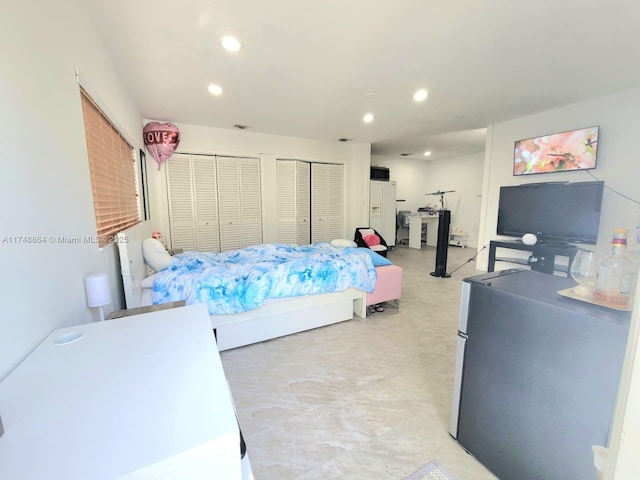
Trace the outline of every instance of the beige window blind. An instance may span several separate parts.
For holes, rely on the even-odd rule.
[[[104,114],[91,99],[87,93],[81,88],[82,105],[95,211],[97,231],[100,246],[111,243],[117,233],[140,222],[134,150]]]

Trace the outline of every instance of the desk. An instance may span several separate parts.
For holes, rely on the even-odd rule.
[[[0,467],[2,480],[44,479],[53,480],[87,479],[96,480],[129,480],[152,479],[172,480],[241,479],[240,436],[231,397],[216,347],[206,306],[200,304],[132,316],[124,319],[88,324],[55,330],[0,383],[0,406],[5,432],[0,439]],[[65,343],[68,336],[74,333],[83,334],[79,339]]]
[[[185,300],[176,301],[146,306],[114,311],[107,316],[105,320],[111,320],[129,316],[137,315],[146,313],[150,313],[158,311],[181,307],[185,306]]]
[[[409,247],[420,249],[421,247],[421,232],[423,223],[428,223],[427,232],[427,240],[426,244],[429,246],[437,247],[438,215],[430,215],[417,213],[419,214],[411,214],[409,217]]]

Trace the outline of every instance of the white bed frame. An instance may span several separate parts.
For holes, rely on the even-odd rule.
[[[354,314],[366,318],[366,292],[353,288],[341,292],[282,299],[270,300],[257,309],[235,314],[210,315],[212,328],[216,330],[218,347],[221,351],[263,341],[352,319]],[[141,307],[142,290],[139,283],[150,273],[142,255],[142,241],[151,236],[152,228],[149,222],[143,222],[118,234],[118,242],[125,299],[127,308]]]

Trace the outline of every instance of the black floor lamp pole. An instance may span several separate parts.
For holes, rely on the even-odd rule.
[[[435,195],[440,197],[440,206],[438,228],[436,254],[435,271],[431,272],[430,275],[436,277],[449,278],[451,275],[446,272],[446,268],[449,240],[449,234],[451,211],[444,209],[444,195],[447,193],[453,193],[453,190],[447,191],[442,191],[438,190],[437,192],[432,192],[425,195]]]
[[[450,218],[450,210],[442,210],[437,214],[439,215],[438,230],[436,253],[435,270],[429,274],[435,277],[449,278],[451,275],[446,272],[449,236]]]

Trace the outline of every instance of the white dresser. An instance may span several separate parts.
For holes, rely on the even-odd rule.
[[[24,480],[181,479],[241,479],[239,428],[205,305],[201,304],[57,330],[48,337],[0,384],[0,411],[5,431],[0,440],[0,477],[4,480]]]

